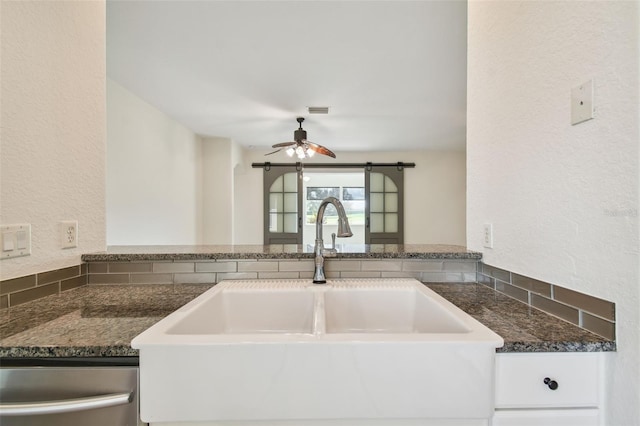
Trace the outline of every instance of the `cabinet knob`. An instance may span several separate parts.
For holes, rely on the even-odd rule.
[[[553,380],[548,377],[544,378],[544,384],[545,384],[550,388],[548,389],[554,390],[558,389],[558,383],[554,380]]]

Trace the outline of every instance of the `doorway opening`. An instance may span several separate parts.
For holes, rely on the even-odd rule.
[[[303,245],[313,247],[315,243],[316,231],[316,215],[320,204],[324,198],[331,196],[340,200],[344,207],[353,235],[352,237],[344,239],[336,239],[336,245],[343,244],[365,244],[365,209],[366,205],[365,192],[365,176],[362,169],[350,171],[303,171],[303,210],[304,214],[303,227]],[[333,205],[329,204],[325,210],[323,228],[323,238],[326,248],[331,245],[332,233],[337,233],[337,211]]]

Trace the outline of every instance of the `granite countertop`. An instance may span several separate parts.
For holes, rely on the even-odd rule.
[[[155,285],[146,284],[142,285],[87,285],[0,311],[0,357],[7,359],[31,358],[100,357],[138,357],[138,351],[130,348],[130,341],[137,335],[164,317],[211,287],[207,285]],[[497,352],[615,351],[615,343],[530,307],[479,284],[439,284],[426,284],[503,337],[506,345]]]
[[[289,244],[273,244],[271,245],[212,245],[166,246],[111,246],[104,252],[91,253],[82,255],[82,261],[87,262],[134,261],[189,260],[224,259],[291,259],[310,258],[314,257],[312,246]],[[337,252],[336,258],[357,259],[367,258],[384,259],[390,258],[411,259],[481,259],[481,253],[468,250],[464,246],[446,245],[412,244],[336,244]]]

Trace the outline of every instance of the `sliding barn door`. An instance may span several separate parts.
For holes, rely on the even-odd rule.
[[[365,213],[366,221],[365,244],[403,244],[404,240],[403,187],[403,167],[374,166],[365,168],[365,190],[366,194]]]
[[[302,191],[301,171],[294,167],[286,167],[264,168],[263,176],[264,192],[264,244],[302,244],[302,199],[300,195]]]

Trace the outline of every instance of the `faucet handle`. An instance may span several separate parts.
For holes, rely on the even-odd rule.
[[[332,233],[331,235],[332,239],[332,247],[331,247],[334,251],[336,247],[336,245],[335,247],[336,233]]]

